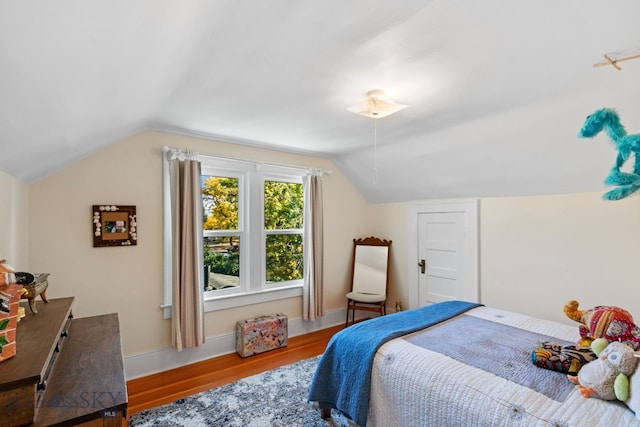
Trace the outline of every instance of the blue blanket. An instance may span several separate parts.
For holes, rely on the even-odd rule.
[[[319,403],[320,408],[333,408],[339,410],[360,426],[365,427],[368,414],[372,365],[376,351],[387,341],[420,330],[456,316],[482,304],[460,301],[448,301],[416,309],[379,317],[353,325],[334,335],[328,344],[315,372],[307,400]]]

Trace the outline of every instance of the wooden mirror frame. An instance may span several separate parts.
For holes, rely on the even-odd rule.
[[[384,292],[386,297],[388,291],[390,264],[391,247],[392,241],[371,236],[363,239],[353,239],[352,267],[351,272],[351,285],[350,292],[354,291],[354,280],[356,276],[357,257],[358,247],[365,246],[385,247],[387,249],[385,271],[385,287]],[[355,310],[361,310],[378,312],[382,315],[386,314],[386,300],[379,303],[367,303],[348,299],[347,314],[347,325],[349,324],[348,319],[350,310],[353,310],[352,318],[355,318]]]

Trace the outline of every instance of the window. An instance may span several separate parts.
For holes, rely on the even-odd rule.
[[[239,177],[204,175],[201,178],[202,185],[203,213],[203,241],[204,291],[207,292],[240,287],[240,248],[243,237],[239,227],[239,215],[241,189],[240,185],[243,181]]]
[[[265,253],[266,261],[265,268],[267,285],[293,281],[303,280],[303,216],[304,212],[302,183],[296,182],[288,182],[272,180],[264,180],[263,201],[265,244]]]
[[[303,282],[303,243],[304,205],[302,177],[307,171],[302,169],[269,165],[256,165],[255,163],[201,156],[202,172],[201,178],[203,207],[203,246],[205,309],[212,310],[300,295]]]

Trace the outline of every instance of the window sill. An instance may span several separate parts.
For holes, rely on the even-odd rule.
[[[302,296],[303,284],[292,286],[265,290],[256,292],[230,295],[205,299],[204,304],[204,311],[208,312],[238,307],[255,304]],[[171,305],[163,306],[164,316],[165,319],[171,318]]]
[[[289,298],[302,296],[302,284],[293,286],[248,293],[231,295],[206,299],[204,302],[204,308],[205,312],[220,310],[255,304]]]

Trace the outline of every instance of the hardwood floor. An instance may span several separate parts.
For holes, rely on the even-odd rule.
[[[334,327],[299,336],[289,338],[287,347],[282,348],[249,357],[244,359],[233,353],[149,376],[131,380],[127,382],[128,395],[128,411],[129,415],[157,406],[171,402],[183,397],[235,381],[241,378],[253,375],[301,360],[315,356],[323,353],[330,338],[345,326],[340,325]]]

